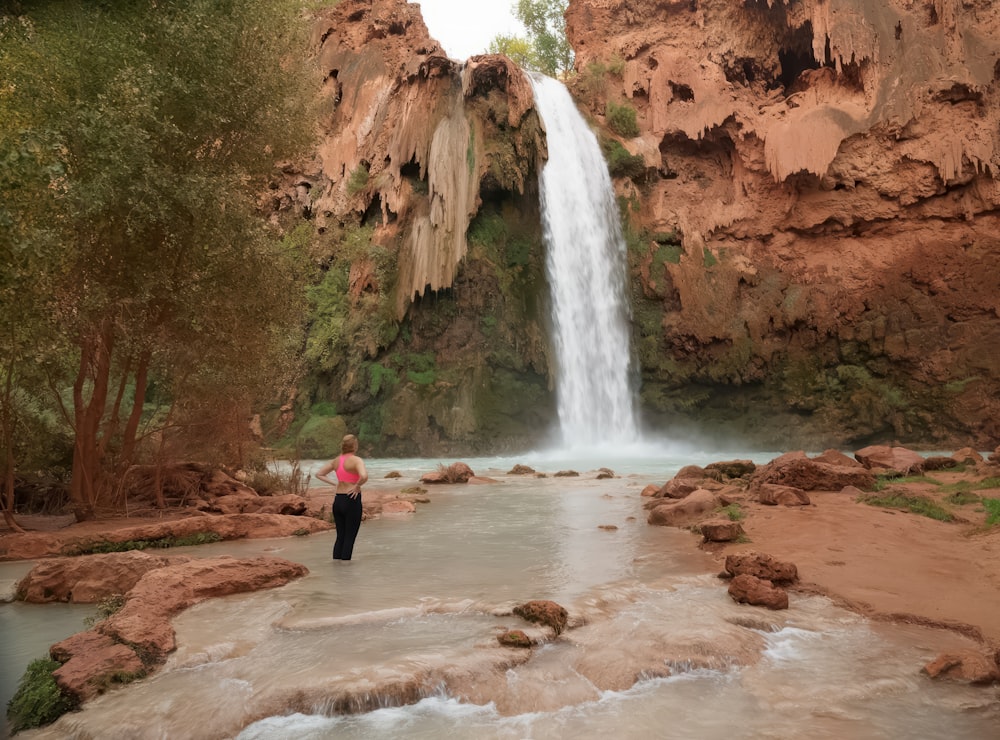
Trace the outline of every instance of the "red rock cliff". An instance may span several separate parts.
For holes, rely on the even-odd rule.
[[[730,429],[777,442],[834,443],[893,437],[923,442],[968,441],[992,447],[1000,436],[1000,190],[1000,5],[983,0],[682,0],[570,0],[567,33],[576,53],[575,93],[602,120],[608,101],[637,111],[638,136],[606,134],[643,159],[644,171],[617,185],[631,207],[637,345],[642,365],[644,403],[668,416],[716,418]]]

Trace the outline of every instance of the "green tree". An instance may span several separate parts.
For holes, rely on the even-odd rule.
[[[100,3],[54,0],[32,4],[23,14],[0,16],[0,177],[1,219],[11,227],[0,247],[8,277],[0,284],[5,349],[13,348],[0,375],[0,434],[6,451],[4,473],[12,475],[10,432],[18,407],[13,401],[29,367],[43,373],[73,435],[71,495],[79,517],[86,519],[136,457],[144,433],[140,427],[154,417],[159,423],[158,450],[184,420],[211,413],[201,426],[217,425],[225,409],[247,409],[252,397],[281,381],[290,353],[288,344],[301,307],[295,298],[292,257],[258,214],[255,194],[264,191],[275,162],[295,155],[310,139],[305,108],[312,77],[292,61],[292,49],[305,47],[302,2],[295,0],[175,0]],[[154,395],[170,410],[153,413],[146,403]]]
[[[568,0],[519,0],[513,7],[514,14],[526,29],[527,37],[498,35],[490,42],[489,53],[504,53],[521,66],[555,77],[563,76],[573,68],[573,52],[566,37],[564,14],[568,5]]]

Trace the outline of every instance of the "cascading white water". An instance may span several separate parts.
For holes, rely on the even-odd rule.
[[[531,75],[536,105],[546,130],[548,159],[539,176],[543,230],[547,253],[546,266],[552,296],[558,413],[563,444],[571,448],[636,442],[639,434],[630,379],[631,354],[625,269],[625,245],[612,183],[596,137],[577,109],[565,86],[552,78]]]

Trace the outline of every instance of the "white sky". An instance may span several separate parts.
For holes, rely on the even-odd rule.
[[[485,53],[491,40],[498,34],[513,35],[524,35],[524,29],[511,12],[516,0],[420,0],[414,3],[420,6],[422,16],[432,38],[438,41],[450,58],[463,60],[473,55]]]

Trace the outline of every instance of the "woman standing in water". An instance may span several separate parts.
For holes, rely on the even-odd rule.
[[[360,527],[363,513],[361,487],[368,479],[364,461],[355,454],[358,448],[358,440],[354,435],[349,434],[343,437],[341,448],[342,454],[322,467],[315,475],[318,479],[330,485],[336,486],[336,494],[333,506],[333,516],[336,529],[336,539],[333,550],[333,560],[351,560],[354,543]],[[330,478],[329,474],[335,471],[336,481]]]

